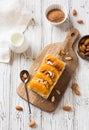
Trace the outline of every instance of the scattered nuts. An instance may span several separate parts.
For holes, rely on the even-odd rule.
[[[89,45],[87,45],[87,49],[89,49]]]
[[[83,57],[84,59],[85,55],[84,52],[79,52],[79,55]]]
[[[80,56],[84,57],[82,58],[89,57],[89,37],[87,36],[85,37],[80,40],[78,48],[79,48],[79,52]]]
[[[89,38],[85,40],[84,45],[89,45]]]
[[[80,91],[77,89],[73,92],[75,92],[75,94],[79,96],[80,95]]]
[[[73,90],[74,90],[78,88],[78,84],[77,83],[73,83],[71,87],[72,89]]]
[[[59,95],[62,93],[60,91],[56,89],[56,93]]]
[[[83,20],[82,19],[78,19],[80,20],[77,20],[78,25],[79,24],[83,24]]]
[[[68,112],[72,110],[71,106],[63,106],[63,110],[65,111],[69,111]]]
[[[73,16],[77,15],[77,12],[74,8],[72,12]]]
[[[72,57],[65,57],[65,60],[69,61],[73,59]]]
[[[81,42],[82,45],[85,41],[85,39],[82,39]]]
[[[86,51],[85,56],[89,56],[89,52],[87,52]]]
[[[33,127],[36,126],[36,122],[35,121],[31,121],[29,124],[29,127]]]
[[[77,83],[73,83],[71,87],[72,89],[76,95],[80,95],[80,91],[78,89],[78,84]]]
[[[85,52],[86,49],[85,45],[81,45],[79,48],[80,51]]]
[[[89,52],[89,49],[86,49],[87,52]]]
[[[16,108],[16,110],[21,111],[23,111],[23,108],[22,107],[17,105]]]
[[[60,54],[62,55],[66,55],[66,54],[65,50],[60,50]]]
[[[53,96],[52,95],[51,102],[54,102],[55,101],[55,97]]]
[[[87,50],[86,49],[86,47],[87,46],[83,45],[81,46],[83,51]]]

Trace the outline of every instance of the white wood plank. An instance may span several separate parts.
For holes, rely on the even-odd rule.
[[[28,107],[27,102],[26,102],[19,97],[16,93],[16,89],[20,81],[19,76],[20,71],[23,69],[29,69],[29,68],[33,61],[28,58],[34,57],[33,58],[37,57],[40,53],[43,47],[49,43],[61,42],[65,39],[66,33],[67,28],[69,28],[73,26],[79,29],[81,35],[86,35],[89,31],[88,25],[89,13],[89,1],[87,0],[85,1],[83,0],[75,2],[76,1],[67,0],[65,3],[65,0],[48,0],[50,1],[42,0],[33,1],[29,0],[19,0],[21,9],[29,14],[29,18],[34,18],[35,22],[35,26],[30,26],[25,34],[29,42],[30,46],[30,47],[27,52],[24,53],[19,55],[17,54],[12,53],[12,57],[11,64],[4,64],[0,63],[0,130],[29,130],[28,123],[29,122]],[[79,60],[79,64],[75,74],[74,74],[72,79],[65,94],[62,99],[56,111],[51,113],[44,112],[37,108],[32,105],[31,106],[32,113],[31,115],[31,119],[36,121],[37,123],[37,128],[33,128],[33,130],[43,130],[47,129],[52,130],[60,130],[58,129],[67,130],[84,130],[89,129],[89,122],[88,124],[89,116],[89,86],[88,73],[89,71],[88,62],[83,60],[78,56]],[[45,10],[48,6],[49,5],[54,3],[58,3],[64,5],[68,12],[68,19],[62,26],[58,27],[51,26],[45,19],[44,15],[45,11]],[[73,82],[77,82],[79,84],[79,88],[81,92],[81,96],[76,96],[72,91],[70,87]],[[70,113],[66,112],[65,113],[62,109],[63,105],[70,105],[73,109]],[[15,110],[15,105],[19,105],[23,106],[24,110],[23,112],[19,112]],[[72,16],[72,9],[76,9],[78,13],[77,17]],[[81,19],[85,20],[83,25],[79,25],[76,21],[78,20],[76,19]],[[77,48],[77,46],[75,46],[75,51]]]

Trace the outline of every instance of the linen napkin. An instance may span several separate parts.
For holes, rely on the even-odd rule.
[[[26,6],[23,1],[24,0],[0,0],[0,62],[6,63],[9,62],[10,58],[10,55],[9,44],[6,44],[10,42],[10,38],[12,34],[13,33],[17,31],[22,32],[23,32],[26,27],[27,24],[31,17],[31,14],[29,14],[29,10],[27,10]],[[4,41],[5,39],[5,43]]]

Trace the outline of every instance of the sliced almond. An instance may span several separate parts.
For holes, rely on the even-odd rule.
[[[56,101],[55,100],[55,96],[52,96],[51,101],[52,102]]]
[[[56,93],[59,95],[62,93],[57,89],[56,88]]]
[[[70,61],[74,58],[71,57],[65,57],[65,60]]]
[[[16,110],[23,111],[23,107],[22,107],[18,105],[16,106]]]
[[[31,121],[29,124],[29,127],[33,127],[36,126],[36,122],[35,121]]]
[[[68,112],[72,110],[71,106],[63,106],[63,110],[65,111],[69,111]]]

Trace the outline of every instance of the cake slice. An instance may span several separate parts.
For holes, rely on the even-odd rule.
[[[51,55],[46,55],[48,56],[45,56],[41,65],[36,73],[33,77],[31,81],[28,83],[28,87],[41,96],[46,99],[48,98],[51,92],[55,86],[58,80],[62,74],[65,68],[65,64],[66,65],[64,62],[57,58]]]

